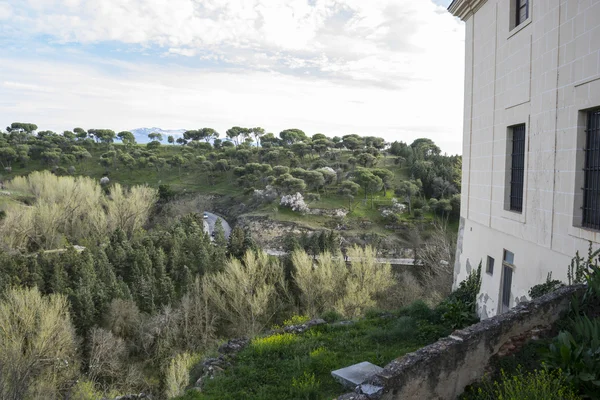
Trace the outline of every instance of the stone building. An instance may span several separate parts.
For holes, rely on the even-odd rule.
[[[528,290],[534,285],[544,282],[550,271],[554,279],[567,280],[567,266],[577,250],[586,254],[589,240],[597,247],[600,240],[600,0],[454,0],[448,10],[466,23],[466,57],[461,220],[455,269],[455,285],[482,262],[482,287],[478,302],[480,317],[487,318],[507,310],[528,297]]]

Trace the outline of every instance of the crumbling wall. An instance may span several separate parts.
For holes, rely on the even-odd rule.
[[[514,352],[529,338],[535,337],[542,331],[549,328],[555,322],[568,310],[570,301],[573,295],[581,295],[583,286],[569,286],[529,302],[522,303],[505,313],[482,321],[465,329],[453,332],[450,336],[389,363],[382,372],[366,383],[384,388],[378,397],[385,400],[426,399],[454,399],[463,392],[465,387],[481,379],[491,359],[494,355],[505,355]],[[356,391],[360,393],[360,385]],[[358,396],[357,399],[366,397]]]

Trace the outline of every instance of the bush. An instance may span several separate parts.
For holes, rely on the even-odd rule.
[[[528,293],[532,299],[538,298],[548,293],[550,293],[565,285],[561,281],[557,280],[551,280],[552,273],[550,272],[547,277],[546,282],[541,284],[536,285],[531,288]]]
[[[508,376],[503,370],[501,380],[493,383],[487,381],[473,393],[468,393],[460,397],[465,400],[491,400],[495,399],[504,400],[574,400],[579,398],[574,391],[569,385],[565,376],[561,370],[550,372],[547,370],[537,370],[525,374],[519,369],[514,375]]]
[[[321,314],[321,318],[325,320],[326,322],[331,323],[342,320],[343,316],[339,313],[336,311],[331,310],[325,312]]]
[[[472,271],[466,279],[460,283],[459,287],[453,292],[442,302],[438,308],[443,311],[442,320],[454,329],[456,329],[476,323],[479,319],[476,312],[477,308],[476,300],[480,290],[481,282],[481,262],[476,271]]]
[[[590,397],[597,398],[600,394],[600,319],[591,320],[586,316],[577,316],[573,322],[571,331],[561,331],[543,355],[544,359],[550,366],[564,371],[565,379]]]

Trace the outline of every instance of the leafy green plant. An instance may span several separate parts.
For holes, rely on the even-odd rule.
[[[453,329],[458,329],[471,324],[475,323],[479,320],[476,315],[473,311],[471,304],[455,300],[446,303],[445,306],[446,311],[442,314],[442,321],[449,325]]]
[[[442,321],[447,324],[453,329],[459,329],[463,327],[477,322],[479,319],[476,312],[477,300],[481,285],[481,273],[482,265],[481,261],[476,271],[472,271],[466,279],[460,283],[459,287],[452,293],[437,307],[442,313]]]
[[[536,285],[531,288],[528,293],[532,299],[538,298],[548,293],[550,293],[565,285],[559,280],[552,280],[552,272],[549,272],[547,276],[546,282],[541,284]]]
[[[597,398],[600,394],[600,319],[591,320],[586,316],[577,316],[573,323],[571,332],[562,330],[543,355],[549,366],[562,369],[567,380],[587,395]]]

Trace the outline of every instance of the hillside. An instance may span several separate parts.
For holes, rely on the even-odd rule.
[[[218,196],[219,200],[210,204],[234,223],[240,217],[249,218],[255,225],[266,219],[284,224],[294,223],[303,231],[337,229],[353,243],[384,241],[382,248],[391,255],[403,256],[406,238],[415,227],[425,226],[437,215],[454,225],[459,211],[459,199],[455,195],[460,188],[460,158],[441,155],[438,147],[428,139],[419,139],[409,146],[401,142],[386,144],[381,138],[350,135],[332,138],[319,134],[308,137],[301,130],[291,129],[283,132],[277,137],[258,128],[255,132],[237,127],[227,130],[227,140],[219,139],[218,134],[209,128],[186,132],[180,136],[163,136],[157,128],[140,129],[137,136],[130,132],[115,133],[107,129],[85,131],[80,128],[60,134],[42,130],[35,135],[27,131],[28,124],[16,124],[0,141],[0,162],[5,171],[2,175],[5,180],[37,170],[49,169],[58,175],[89,176],[98,180],[105,176],[112,182],[129,186],[143,184],[156,188],[162,185],[173,195],[188,197],[195,195]],[[297,212],[282,204],[280,197],[301,193],[310,211]],[[139,135],[151,130],[148,144],[139,144]],[[265,238],[264,246],[281,247],[281,241]],[[168,140],[179,145],[168,146],[160,143]],[[401,201],[393,204],[394,197]]]
[[[0,138],[0,162],[3,168],[0,196],[0,308],[3,325],[12,327],[0,332],[0,343],[12,343],[0,352],[0,397],[98,399],[125,393],[147,393],[158,399],[182,395],[203,358],[213,354],[222,342],[235,337],[256,338],[250,347],[277,339],[258,339],[270,330],[301,319],[323,317],[350,321],[330,331],[327,327],[314,330],[322,339],[302,335],[281,362],[296,363],[283,380],[271,381],[264,397],[280,391],[301,370],[323,382],[323,395],[343,393],[326,371],[363,357],[381,363],[434,339],[474,317],[471,302],[452,306],[457,315],[444,317],[447,309],[433,311],[421,303],[422,315],[412,314],[421,339],[394,344],[384,331],[389,327],[403,334],[402,309],[418,298],[434,306],[449,292],[454,241],[451,230],[458,211],[460,158],[441,155],[435,143],[422,138],[409,145],[398,141],[388,146],[381,138],[351,135],[333,139],[319,134],[308,137],[298,129],[284,131],[277,137],[260,130],[235,127],[227,131],[227,140],[220,140],[211,128],[185,132],[177,145],[165,146],[159,133],[151,132],[148,145],[139,144],[131,132],[79,128],[60,134],[38,130],[35,125],[15,123]],[[246,382],[265,358],[251,358],[232,367],[233,381]],[[321,363],[297,354],[320,343],[335,354],[336,363]],[[385,257],[408,248],[420,261],[413,266],[393,269]],[[202,211],[214,211],[214,236],[206,232]],[[50,346],[20,348],[23,339],[42,344],[44,337],[52,337]],[[215,215],[223,216],[233,224],[229,238]],[[347,350],[363,339],[367,345],[352,355]],[[362,318],[375,310],[383,310],[389,317]],[[22,381],[12,380],[16,373],[28,378]],[[63,361],[59,363],[43,363],[48,359]],[[344,325],[357,323],[355,330]]]

